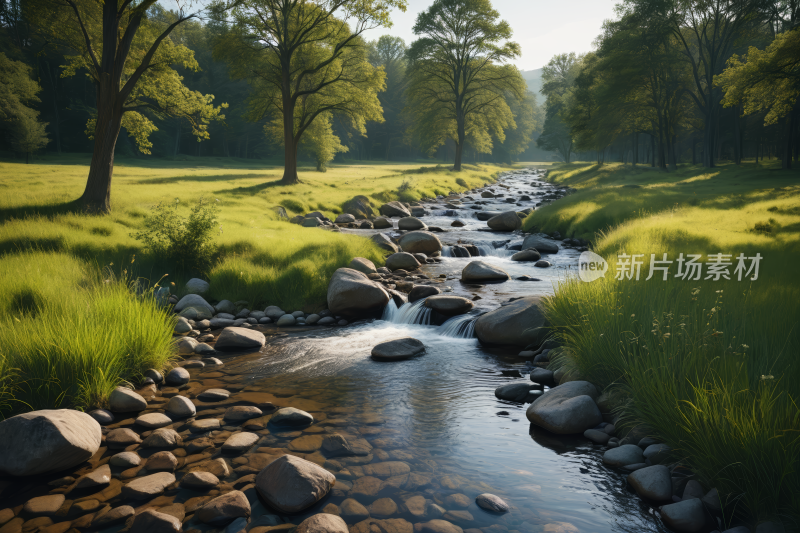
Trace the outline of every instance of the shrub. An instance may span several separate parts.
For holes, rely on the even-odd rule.
[[[462,178],[457,178],[456,181],[457,184],[466,189],[469,189],[469,186],[467,182]]]
[[[146,250],[159,259],[172,262],[181,270],[195,269],[203,270],[210,266],[216,247],[212,241],[212,235],[217,226],[217,208],[215,204],[206,201],[201,197],[191,210],[187,219],[178,213],[179,199],[170,205],[160,203],[153,208],[150,214],[145,218],[143,230],[132,235],[138,240],[142,242]]]

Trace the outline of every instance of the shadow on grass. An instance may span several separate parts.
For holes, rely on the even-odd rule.
[[[263,174],[221,174],[217,175],[186,175],[166,177],[151,178],[139,180],[134,183],[144,185],[157,185],[172,184],[182,182],[206,182],[229,181],[240,179],[250,179],[263,177]]]
[[[81,214],[90,215],[82,207],[78,199],[64,203],[56,204],[25,205],[9,207],[0,207],[0,223],[16,219],[23,219],[33,217],[53,218],[61,215],[74,214]]]

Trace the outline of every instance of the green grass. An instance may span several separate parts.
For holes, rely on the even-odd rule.
[[[536,212],[525,221],[527,226],[593,239],[595,252],[609,260],[609,271],[603,279],[590,283],[572,280],[561,283],[548,305],[548,315],[566,348],[554,365],[565,364],[613,395],[626,424],[642,424],[674,449],[674,455],[697,473],[707,490],[715,486],[728,504],[728,520],[735,518],[752,522],[776,518],[796,527],[800,518],[800,475],[797,460],[800,455],[800,289],[797,278],[800,261],[800,172],[776,172],[752,164],[709,171],[695,167],[683,168],[675,175],[621,166],[563,165],[552,171],[549,179],[580,189],[576,194]],[[673,260],[681,253],[763,255],[757,281],[684,281],[676,279],[644,281],[651,253],[666,254]],[[642,281],[613,279],[620,253],[646,253]],[[643,188],[620,188],[631,181]],[[770,230],[755,230],[763,220]],[[591,229],[593,224],[605,231],[595,234]]]

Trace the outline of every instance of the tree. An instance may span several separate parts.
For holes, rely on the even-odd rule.
[[[22,113],[14,120],[11,127],[12,135],[12,145],[16,150],[25,154],[27,165],[31,153],[35,152],[44,147],[50,142],[45,129],[48,123],[41,122],[38,118],[39,113],[36,111]]]
[[[574,53],[555,55],[543,69],[542,76],[543,85],[541,91],[546,97],[546,108],[545,119],[542,132],[537,140],[537,144],[541,149],[558,151],[561,155],[565,162],[569,163],[573,147],[572,132],[563,117],[570,92],[573,88],[574,83],[580,68],[579,64],[580,58]]]
[[[260,120],[276,114],[283,122],[284,169],[283,182],[287,184],[298,183],[297,166],[298,150],[304,134],[317,118],[327,113],[345,117],[363,134],[366,120],[382,121],[380,104],[376,95],[384,88],[384,72],[371,66],[367,59],[367,49],[361,35],[364,31],[379,26],[390,26],[389,11],[393,6],[405,10],[406,0],[244,0],[232,7],[231,16],[233,25],[230,32],[217,44],[216,53],[231,62],[233,75],[250,81],[254,91],[250,101],[250,116],[252,120]],[[213,9],[221,19],[223,6],[217,5]]]
[[[378,95],[383,111],[384,122],[372,122],[367,125],[368,137],[370,144],[368,152],[370,157],[374,157],[372,150],[377,140],[380,144],[384,157],[388,161],[391,157],[392,148],[403,142],[405,132],[408,128],[407,115],[403,113],[406,103],[406,90],[408,86],[406,44],[401,38],[387,35],[383,35],[378,40],[369,42],[369,62],[376,67],[382,67],[386,75],[386,90]]]
[[[86,125],[95,143],[86,186],[80,201],[85,210],[104,213],[110,211],[110,192],[113,173],[114,151],[121,127],[125,127],[143,152],[147,153],[150,147],[148,136],[156,127],[141,111],[149,109],[162,114],[183,117],[192,124],[194,134],[200,138],[207,136],[207,123],[221,117],[220,108],[211,104],[213,97],[194,92],[185,87],[172,65],[180,64],[187,68],[198,68],[192,52],[184,46],[174,44],[168,37],[175,28],[195,16],[181,11],[175,16],[167,15],[155,5],[157,0],[120,0],[116,2],[97,2],[93,0],[30,0],[30,20],[37,20],[41,29],[49,38],[73,51],[74,55],[67,56],[67,66],[62,76],[70,76],[85,68],[96,88],[96,116]]]
[[[410,65],[409,105],[414,121],[414,128],[427,150],[439,146],[447,136],[455,142],[456,148],[453,170],[461,171],[463,150],[470,134],[475,145],[491,148],[491,132],[503,142],[505,129],[516,127],[505,94],[510,93],[520,100],[524,99],[525,83],[516,67],[504,63],[520,54],[518,44],[507,40],[513,35],[510,26],[506,21],[499,20],[499,13],[493,9],[489,0],[435,0],[429,8],[418,15],[413,31],[420,38],[411,44],[408,54]]]
[[[49,142],[45,129],[47,124],[38,120],[39,112],[27,105],[39,101],[37,95],[41,90],[39,84],[30,78],[30,68],[22,62],[10,60],[5,54],[0,53],[0,123],[8,136],[14,149],[25,154],[27,164],[30,154],[44,147]]]

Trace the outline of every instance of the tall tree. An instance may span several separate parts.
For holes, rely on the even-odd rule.
[[[327,113],[348,117],[363,134],[365,120],[381,120],[380,105],[376,94],[384,88],[384,73],[370,65],[367,59],[367,50],[361,34],[371,28],[390,25],[389,12],[393,6],[405,11],[406,0],[242,0],[231,9],[232,29],[216,48],[218,56],[227,58],[232,62],[234,75],[250,80],[253,87],[251,102],[251,119],[260,120],[276,114],[282,119],[285,166],[282,181],[287,184],[298,183],[297,166],[298,149],[304,134],[317,118]],[[212,8],[221,19],[223,11],[221,4]]]
[[[580,70],[580,58],[573,53],[555,55],[543,69],[542,76],[543,83],[541,91],[546,97],[545,106],[546,106],[545,119],[542,132],[537,140],[537,144],[541,149],[558,151],[561,155],[565,162],[569,163],[574,143],[571,130],[563,118],[567,110],[567,104],[577,76]]]
[[[181,116],[189,120],[196,135],[201,138],[207,135],[207,123],[220,117],[220,108],[211,104],[212,98],[187,89],[172,65],[180,64],[188,68],[198,68],[192,52],[184,46],[174,44],[168,37],[175,28],[195,16],[182,11],[165,21],[163,10],[157,9],[156,0],[123,0],[99,2],[92,0],[30,0],[30,20],[37,20],[39,26],[49,39],[73,51],[74,55],[67,56],[67,67],[62,75],[70,76],[85,68],[94,83],[96,94],[96,113],[87,128],[95,141],[87,183],[80,201],[85,209],[95,212],[108,212],[116,142],[122,127],[126,128],[141,150],[147,152],[150,146],[148,136],[156,127],[141,111],[149,108],[159,113]]]
[[[22,62],[10,60],[4,53],[0,52],[0,128],[9,138],[14,149],[25,154],[27,163],[31,153],[43,148],[49,141],[45,129],[47,125],[38,119],[39,112],[28,105],[39,101],[38,94],[41,89],[38,83],[30,78],[30,68]]]
[[[433,135],[438,131],[450,137],[456,143],[454,170],[461,171],[463,152],[470,129],[474,139],[486,140],[490,129],[503,141],[503,130],[516,127],[506,100],[506,95],[511,94],[520,101],[524,99],[525,83],[516,67],[505,62],[520,55],[519,44],[509,41],[513,32],[507,22],[499,19],[499,14],[492,6],[490,0],[435,0],[429,8],[418,15],[413,31],[420,38],[412,43],[409,50],[411,84],[409,90],[410,105],[417,130],[425,130],[427,144],[443,142],[440,136]]]
[[[374,157],[373,148],[380,148],[387,162],[391,157],[392,149],[403,143],[405,132],[408,126],[407,117],[403,112],[406,101],[405,95],[408,84],[407,70],[406,45],[402,38],[384,35],[377,40],[369,43],[369,62],[376,67],[382,67],[386,74],[386,90],[378,95],[383,111],[384,122],[371,122],[367,126],[370,145],[369,156]]]

